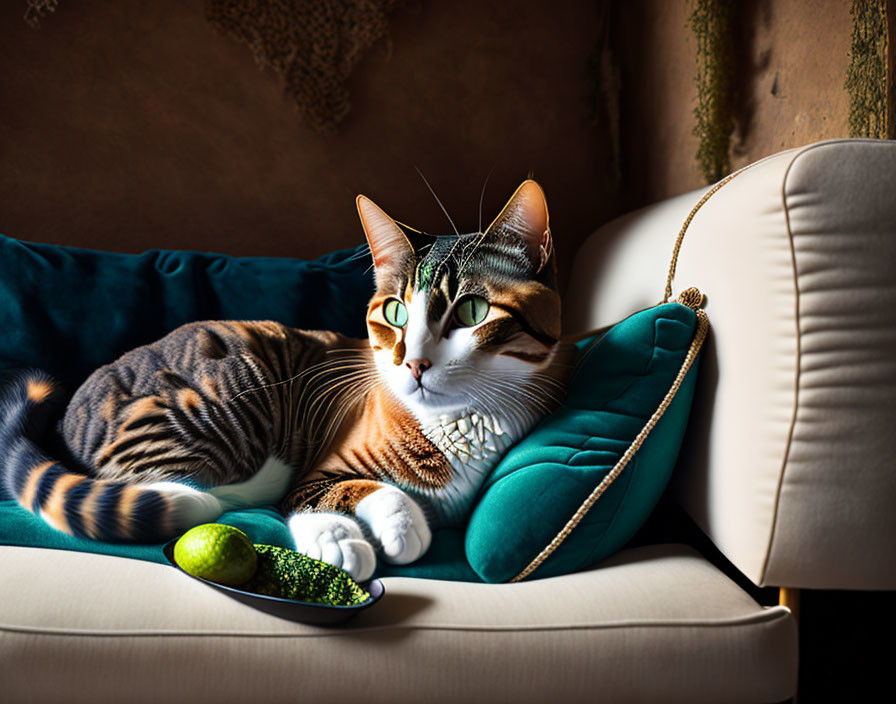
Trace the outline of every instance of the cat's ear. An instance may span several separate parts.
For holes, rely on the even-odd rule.
[[[533,264],[537,273],[550,261],[553,254],[553,246],[549,223],[549,215],[545,195],[539,184],[530,178],[521,184],[497,217],[486,230],[486,235],[502,231],[510,231],[524,240],[529,257]]]
[[[368,198],[360,194],[356,199],[356,203],[361,222],[373,257],[376,268],[393,266],[414,252],[408,239],[394,220]]]

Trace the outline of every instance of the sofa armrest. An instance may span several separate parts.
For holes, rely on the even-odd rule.
[[[704,353],[692,417],[672,489],[678,500],[725,555],[755,584],[828,589],[896,589],[896,264],[896,142],[839,139],[785,152],[760,161],[728,183],[707,201],[690,225],[680,255],[674,289],[696,286],[705,293],[712,332]],[[603,326],[661,300],[670,255],[680,226],[704,191],[694,191],[613,221],[593,234],[578,253],[566,298],[565,327],[568,332]]]

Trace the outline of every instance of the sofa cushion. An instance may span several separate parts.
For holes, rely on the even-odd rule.
[[[797,634],[793,618],[784,607],[762,608],[728,578],[690,548],[678,545],[656,545],[622,551],[594,570],[506,586],[386,577],[384,599],[342,628],[328,629],[285,621],[253,609],[166,566],[105,556],[30,548],[0,547],[0,662],[4,664],[3,702],[134,702],[236,702],[240,701],[399,702],[594,702],[768,702],[785,700],[794,694],[797,669]]]
[[[638,312],[611,328],[604,336],[583,343],[585,350],[572,376],[565,403],[511,450],[489,477],[471,518],[466,535],[466,555],[473,569],[487,582],[502,582],[526,576],[531,569],[536,577],[564,574],[593,565],[622,547],[648,518],[671,476],[688,419],[696,374],[693,357],[702,340],[695,311],[680,303],[669,303]],[[668,407],[652,429],[646,427],[675,383],[680,371],[687,373]],[[588,501],[595,501],[571,531],[566,526]],[[634,456],[625,464],[623,459],[634,449]]]
[[[195,252],[154,250],[134,255],[24,242],[0,236],[0,370],[33,366],[47,371],[59,379],[71,393],[95,369],[118,358],[123,352],[156,340],[186,322],[209,319],[275,320],[293,327],[334,330],[354,337],[367,337],[363,312],[374,288],[366,246],[338,252],[310,261],[289,258],[239,257]]]
[[[896,407],[896,287],[892,270],[896,257],[896,200],[893,196],[893,176],[896,172],[896,140],[853,139],[822,142],[772,155],[750,166],[708,199],[689,226],[677,264],[676,281],[698,285],[708,293],[706,311],[713,324],[712,341],[703,362],[692,423],[670,492],[723,554],[756,585],[838,590],[896,590],[896,472],[892,471],[896,448],[892,408]],[[654,301],[668,269],[674,234],[706,193],[703,188],[630,213],[594,232],[576,253],[564,302],[564,320],[568,333],[603,326]]]

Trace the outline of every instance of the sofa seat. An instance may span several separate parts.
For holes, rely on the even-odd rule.
[[[289,622],[254,610],[164,565],[101,555],[21,547],[0,547],[0,674],[4,702],[293,702],[488,702],[773,702],[787,699],[796,691],[797,635],[793,617],[785,607],[763,607],[693,549],[683,545],[654,545],[624,550],[594,569],[570,575],[503,586],[394,577],[384,579],[386,594],[379,603],[342,628],[322,628]]]

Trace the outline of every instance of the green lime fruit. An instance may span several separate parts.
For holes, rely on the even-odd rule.
[[[186,532],[176,543],[174,549],[174,558],[179,567],[190,575],[228,586],[234,586],[244,583],[254,575],[257,565],[257,553],[249,537],[241,530],[224,524],[210,523],[197,526]]]

